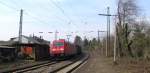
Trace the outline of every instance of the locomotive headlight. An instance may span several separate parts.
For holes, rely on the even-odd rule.
[[[52,49],[52,51],[56,51],[56,49]]]
[[[64,48],[60,48],[61,51],[64,51]]]

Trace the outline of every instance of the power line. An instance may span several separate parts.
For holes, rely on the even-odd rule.
[[[58,9],[59,7],[59,9],[64,15],[64,16],[68,18],[69,22],[70,25],[71,23],[74,24],[74,23],[68,15],[67,17],[67,15],[64,11],[58,4],[51,0],[50,0]],[[31,14],[30,15],[28,11],[28,14],[26,9],[23,10],[26,10],[25,14],[30,16],[31,17],[43,24],[47,24],[44,22],[42,21],[44,20],[39,19],[36,15],[36,17]],[[1,1],[0,2],[0,3],[6,6],[11,9],[12,9],[16,11],[21,11],[19,10],[18,9],[7,4]],[[14,1],[13,0],[13,5],[15,2],[16,7],[18,4]],[[62,21],[65,21],[61,19],[59,19]],[[59,17],[55,15],[57,18]],[[45,9],[46,11],[48,10],[46,9]],[[18,7],[20,7],[19,5]],[[34,15],[35,15],[35,14],[34,13]]]
[[[50,0],[58,9],[59,7],[59,10],[63,13],[65,17],[67,17],[67,20],[68,18],[70,25],[71,23],[74,24],[70,17],[68,17],[67,15],[61,7],[54,2],[55,1]],[[0,3],[6,6],[11,9],[18,11],[20,11],[16,9],[18,8],[15,8],[6,4],[1,1]],[[46,23],[42,21],[36,17],[33,16],[28,13],[27,15],[28,15],[33,18],[40,21],[42,23]],[[62,21],[64,21],[64,20],[59,18],[59,17],[55,15],[56,17]],[[13,3],[15,3],[16,7],[18,5],[14,0]],[[45,7],[44,9],[47,11],[47,9]],[[25,10],[25,9],[24,8],[24,10]],[[27,11],[27,10],[26,9],[26,11]],[[66,21],[65,20],[65,22],[66,22]]]
[[[29,16],[35,20],[36,20],[42,24],[49,24],[45,22],[44,22],[40,19],[36,17],[29,13],[29,11],[24,13]]]
[[[12,1],[8,1],[10,2],[16,6],[17,8],[18,6],[18,2],[17,4],[15,0],[10,0]],[[20,6],[19,6],[19,7],[23,8]]]
[[[42,7],[41,9],[43,9],[44,11],[46,11],[46,12],[50,12],[51,10],[49,10],[50,9],[42,6],[39,6]],[[61,18],[55,14],[54,15],[56,18],[59,19],[60,21],[67,22],[65,20],[63,20],[63,18]],[[44,23],[40,19],[36,18],[37,20],[40,20],[40,22]],[[48,16],[47,15],[43,17],[46,17],[46,18],[51,18]],[[18,5],[17,3],[14,2],[12,2],[15,3],[16,5]],[[32,16],[34,19],[35,17]],[[34,14],[35,15],[35,13]],[[40,5],[40,4],[39,5]],[[29,11],[29,10],[28,10]],[[31,12],[30,12],[31,13]],[[31,15],[30,15],[31,16]],[[37,17],[37,16],[36,16]]]
[[[55,5],[63,14],[70,22],[68,23],[71,23],[75,25],[76,25],[69,16],[65,13],[64,9],[60,7],[57,3],[52,0],[48,0]]]
[[[16,8],[11,6],[10,6],[5,3],[1,1],[0,2],[1,4],[11,9],[17,11],[21,11]],[[26,12],[25,14],[28,15],[38,21],[43,24],[47,24],[46,23],[34,16]],[[17,6],[18,4],[14,1],[13,0],[10,2],[13,2],[13,4]],[[16,4],[14,4],[14,3],[15,3]],[[19,5],[19,7],[20,7],[20,6]],[[26,9],[26,11],[27,11],[27,10]],[[58,19],[58,16],[57,17]],[[61,18],[61,20],[62,20],[62,19]]]
[[[36,16],[35,17],[35,12],[33,17],[33,13],[32,15],[30,11],[29,13],[29,9],[28,12],[25,8],[24,10],[25,10],[24,14],[29,16],[35,20],[41,23],[42,24],[49,24],[40,19]],[[16,10],[18,9],[14,7],[9,5],[4,2],[0,1],[1,4],[11,9],[16,11],[20,11],[21,10]],[[17,6],[18,5],[14,0],[12,4],[16,3],[14,4]],[[17,7],[22,7],[20,6],[19,6]],[[62,18],[61,20],[63,21]],[[41,5],[41,7],[42,7],[42,6]],[[56,16],[56,15],[55,14],[55,16]],[[58,16],[57,17],[58,19]],[[65,20],[65,22],[66,22],[66,21]]]
[[[7,7],[8,8],[9,8],[16,11],[21,11],[17,9],[17,8],[10,6],[7,4],[1,1],[0,0],[0,4],[1,4]]]
[[[43,8],[42,9],[48,12],[51,12],[51,10],[48,10],[50,9],[42,6],[39,6]],[[54,15],[55,17],[62,21],[67,22],[55,14]],[[46,17],[50,18],[47,16],[46,16]]]
[[[58,3],[61,4],[56,0],[55,0],[55,3],[58,7]],[[72,9],[73,9],[72,6],[67,6]],[[59,6],[59,8],[63,10],[64,13],[64,10]],[[82,22],[83,21],[80,17],[80,21]],[[54,0],[52,0],[53,1],[54,3]]]
[[[63,19],[65,18],[62,18],[56,14],[52,14],[54,15],[54,18],[55,16],[57,20],[58,19],[63,22],[68,24],[68,21],[66,20]],[[48,12],[52,12],[51,11],[49,8],[41,6],[42,8],[43,9]],[[51,6],[49,7],[54,7],[50,4],[47,4]],[[62,24],[60,21],[59,23],[65,26],[65,24]],[[45,16],[49,18],[51,17]],[[49,2],[48,1],[48,3],[49,3]],[[63,27],[62,28],[63,30]]]
[[[81,23],[83,22],[84,23],[83,19],[86,19],[84,18],[82,19],[81,15],[80,17],[76,15],[75,15]],[[73,9],[72,6],[67,6],[71,9]],[[55,1],[55,3],[57,3],[61,4],[56,0]],[[61,6],[60,8],[62,9]],[[77,10],[73,10],[75,11]],[[72,12],[74,13],[76,12]],[[54,2],[54,1],[53,0],[53,2]],[[59,4],[57,4],[57,5],[58,5]],[[64,11],[64,10],[63,9],[63,11]]]
[[[10,6],[5,3],[1,1],[0,2],[1,4],[11,9],[17,11],[21,11],[16,9],[18,8],[15,8],[11,6]],[[26,12],[24,13],[27,15],[28,15],[33,18],[37,20],[43,24],[46,24],[43,22],[39,19],[33,16]]]
[[[39,21],[40,21],[40,22],[45,24],[46,23],[42,21],[36,17],[28,13],[26,14],[33,18]],[[15,3],[16,7],[18,5],[14,0],[10,0],[14,3]],[[48,9],[42,6],[41,5],[42,9],[43,9],[47,11]],[[26,11],[27,11],[27,10],[26,9]],[[28,9],[28,11],[29,11],[29,10]],[[34,14],[35,16],[35,13]],[[57,18],[58,18],[58,17],[57,16]]]

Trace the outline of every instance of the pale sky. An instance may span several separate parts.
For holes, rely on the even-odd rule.
[[[19,28],[19,19],[20,9],[22,9],[24,10],[23,19],[23,35],[29,36],[29,35],[35,33],[33,34],[38,36],[42,35],[46,40],[53,40],[54,38],[54,33],[49,34],[48,32],[55,32],[56,30],[60,33],[58,33],[58,38],[62,38],[66,39],[66,35],[69,34],[71,34],[72,35],[71,40],[73,40],[75,35],[79,35],[82,37],[86,36],[89,38],[97,37],[97,30],[106,31],[106,17],[100,16],[97,15],[100,13],[106,13],[106,10],[107,6],[110,6],[110,11],[112,14],[116,14],[116,0],[0,0],[0,27],[1,25],[0,31],[1,37],[0,35],[0,40],[8,40],[12,37],[14,37],[18,36]],[[149,7],[150,1],[146,0],[138,0],[138,2],[137,3],[142,10],[141,14],[148,16],[149,18],[150,14],[150,10]],[[111,32],[113,32],[113,18],[111,18]],[[105,34],[106,33],[101,33],[101,36],[104,36]],[[91,31],[95,31],[91,33],[87,33]],[[45,32],[42,34],[38,32],[40,32]],[[73,33],[70,32],[75,32]]]

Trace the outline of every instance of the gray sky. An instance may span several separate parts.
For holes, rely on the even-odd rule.
[[[49,34],[48,32],[55,32],[56,30],[60,33],[58,33],[59,38],[65,38],[66,40],[66,36],[64,35],[70,34],[72,35],[71,39],[73,40],[74,36],[76,35],[85,36],[85,35],[89,38],[97,37],[97,30],[100,30],[105,31],[106,29],[106,17],[100,16],[97,15],[100,13],[106,13],[106,10],[107,6],[110,6],[110,12],[113,14],[117,13],[116,12],[116,0],[0,0],[0,23],[1,27],[0,34],[1,32],[0,40],[8,40],[12,37],[14,37],[18,36],[19,24],[19,17],[20,9],[22,9],[24,10],[23,21],[23,35],[27,35],[28,36],[33,33],[38,36],[41,35],[46,39],[49,40],[53,40],[54,38],[54,33]],[[150,1],[146,0],[140,0],[136,3],[138,3],[139,7],[141,7],[143,11],[142,10],[142,14],[149,16],[150,11],[149,8]],[[111,18],[111,32],[113,32],[113,18]],[[91,31],[95,31],[91,33],[87,33]],[[105,35],[105,33],[101,33],[101,35]],[[42,34],[38,32],[43,32]]]

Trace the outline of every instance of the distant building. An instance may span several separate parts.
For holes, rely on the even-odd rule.
[[[49,44],[50,42],[45,40],[40,37],[34,36],[27,37],[27,36],[22,35],[22,44]],[[10,41],[17,42],[19,42],[19,37],[14,37],[16,38],[11,38]]]
[[[32,36],[28,36],[30,37],[22,35],[21,40],[23,42],[19,43],[19,37],[11,38],[10,41],[15,42],[16,42],[15,45],[18,49],[19,47],[18,54],[19,59],[20,58],[27,59],[40,60],[45,58],[49,58],[49,46],[50,42],[43,39],[41,38],[43,37]]]
[[[9,46],[13,44],[14,43],[16,42],[10,41],[0,41],[0,46]]]

